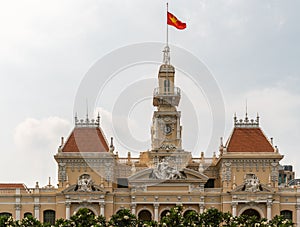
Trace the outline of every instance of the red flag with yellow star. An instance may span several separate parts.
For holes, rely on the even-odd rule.
[[[186,28],[186,23],[184,23],[177,19],[172,13],[168,12],[167,13],[167,24],[175,27],[178,29],[182,30]]]

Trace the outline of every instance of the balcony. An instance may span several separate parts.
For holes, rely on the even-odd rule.
[[[176,87],[170,88],[170,90],[168,91],[164,91],[163,88],[158,87],[154,89],[153,94],[153,104],[154,106],[165,105],[178,106],[180,99],[181,95],[181,91],[180,88]]]

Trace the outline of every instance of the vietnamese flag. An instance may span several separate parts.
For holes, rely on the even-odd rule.
[[[178,29],[182,30],[186,28],[186,23],[184,23],[177,19],[172,13],[168,12],[167,13],[167,24],[175,27]]]

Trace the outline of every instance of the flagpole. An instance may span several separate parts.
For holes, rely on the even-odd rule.
[[[166,14],[167,18],[166,25],[167,25],[166,32],[166,45],[163,51],[164,54],[163,57],[164,55],[163,60],[164,64],[165,64],[169,65],[170,63],[170,55],[169,51],[170,52],[168,44],[169,40],[168,39],[168,32],[169,34],[168,27],[169,27],[168,24],[168,1],[167,4],[167,16]]]
[[[168,46],[168,36],[169,30],[168,32],[169,28],[168,23],[165,24],[167,24],[167,28],[166,39],[166,46]],[[167,9],[167,15],[168,13],[168,2],[166,3]],[[167,17],[168,19],[168,14]]]

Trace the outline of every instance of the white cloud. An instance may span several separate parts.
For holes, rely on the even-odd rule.
[[[16,128],[14,136],[14,140],[16,145],[18,149],[24,149],[28,150],[29,149],[32,151],[45,148],[45,147],[53,149],[54,147],[58,147],[59,143],[59,135],[63,135],[70,130],[70,123],[67,121],[58,117],[51,117],[39,120],[33,118],[29,118],[20,123]]]
[[[246,104],[246,99],[248,106],[248,111],[254,118],[258,112],[262,119],[261,124],[265,127],[267,127],[271,132],[279,130],[284,134],[288,130],[294,127],[299,123],[298,113],[300,106],[300,95],[294,94],[287,90],[279,87],[268,87],[264,88],[251,90],[232,99],[228,103],[228,113],[233,114],[234,112],[238,112],[240,117],[244,117]]]
[[[51,182],[56,182],[56,164],[52,155],[56,154],[60,141],[60,137],[69,135],[71,126],[69,122],[58,117],[49,117],[41,120],[32,118],[26,119],[16,127],[14,135],[14,140],[16,147],[16,151],[17,159],[15,159],[13,164],[9,163],[8,169],[18,165],[18,168],[13,168],[12,173],[16,179],[19,174],[21,165],[25,172],[26,170],[26,176],[21,176],[24,177],[18,181],[30,182],[34,185],[34,181],[40,181],[40,185],[43,186],[48,182],[47,180],[50,176],[55,179]]]
[[[114,146],[121,156],[126,156],[128,152],[132,152],[133,155],[138,156],[138,152],[140,152],[144,149],[150,149],[150,140],[151,136],[150,131],[150,126],[146,122],[148,123],[149,119],[142,119],[136,115],[142,112],[139,108],[138,113],[135,113],[131,116],[125,116],[126,112],[124,115],[117,115],[101,107],[96,108],[94,116],[100,113],[101,121],[100,127],[101,127],[109,143],[110,143],[110,137],[114,137]]]

